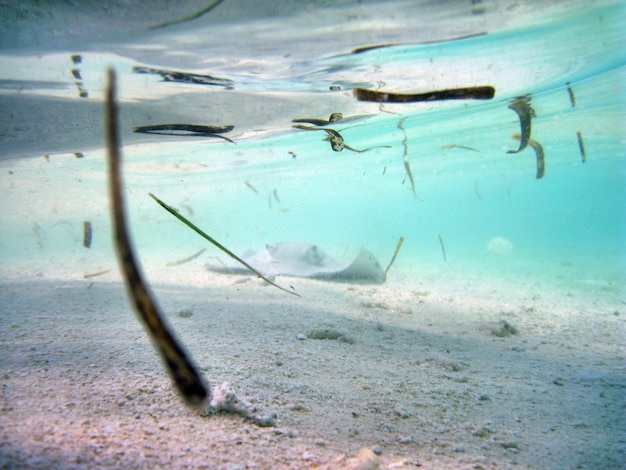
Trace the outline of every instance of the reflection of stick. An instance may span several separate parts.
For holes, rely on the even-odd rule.
[[[150,294],[139,270],[131,244],[127,226],[121,177],[119,133],[117,120],[118,112],[116,102],[115,72],[110,68],[108,75],[108,87],[106,97],[106,121],[105,128],[108,150],[110,190],[115,245],[121,269],[125,279],[128,293],[134,303],[137,312],[143,322],[161,355],[180,393],[189,405],[198,406],[210,397],[210,393],[194,365],[171,332],[154,300]]]
[[[447,262],[447,259],[445,247],[441,236],[442,235],[438,234],[438,237],[442,252],[444,261]]]
[[[263,275],[258,271],[221,244],[207,234],[187,219],[181,215],[174,209],[159,199],[154,194],[150,193],[149,194],[156,202],[182,222],[201,236],[232,258],[236,260],[262,279],[277,288],[286,292],[300,297],[300,295],[292,291],[286,289],[273,282]]]
[[[402,103],[423,102],[447,100],[474,99],[482,100],[494,98],[495,93],[495,88],[488,86],[479,86],[475,87],[470,87],[454,89],[450,89],[414,94],[405,94],[372,90],[360,88],[354,88],[353,93],[358,101],[378,102],[387,103]]]
[[[224,0],[214,0],[211,4],[197,12],[188,16],[173,20],[168,21],[154,25],[148,28],[151,30],[162,28],[181,23],[193,20],[207,13],[220,4]]]
[[[404,237],[402,236],[398,239],[397,245],[391,260],[388,265],[384,272],[384,277],[386,281],[386,279],[387,273],[394,262],[404,241]]]

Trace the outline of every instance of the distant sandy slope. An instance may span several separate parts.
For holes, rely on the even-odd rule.
[[[625,343],[624,300],[619,290],[570,290],[529,281],[489,283],[452,272],[411,281],[397,273],[383,286],[367,286],[278,278],[282,284],[293,284],[303,296],[300,300],[259,284],[255,279],[197,273],[185,286],[162,283],[153,288],[174,327],[212,384],[229,381],[242,397],[277,414],[276,428],[259,428],[237,416],[199,417],[179,401],[159,360],[128,305],[122,286],[113,273],[91,280],[56,280],[4,281],[0,286],[0,379],[2,383],[0,430],[0,468],[342,468],[531,468],[622,468],[626,450],[624,349]],[[350,341],[296,339],[318,328],[343,332]],[[163,279],[188,276],[188,266],[164,271]],[[517,329],[517,334],[500,337],[502,321]],[[377,452],[355,458],[363,447]],[[185,308],[193,314],[187,318],[176,314]]]

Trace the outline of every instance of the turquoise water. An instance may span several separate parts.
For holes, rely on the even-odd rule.
[[[523,276],[580,277],[619,287],[626,274],[626,208],[624,7],[618,2],[576,2],[479,13],[465,10],[441,13],[429,6],[429,28],[412,30],[414,15],[373,14],[375,3],[354,18],[337,7],[256,20],[228,17],[227,4],[193,23],[129,36],[121,23],[121,39],[68,44],[60,37],[48,50],[3,48],[0,75],[5,130],[1,150],[0,258],[5,275],[35,274],[70,276],[105,266],[112,259],[101,110],[106,68],[113,65],[119,76],[125,180],[134,238],[142,259],[148,264],[181,258],[207,245],[147,197],[151,191],[234,251],[263,247],[267,243],[294,239],[316,243],[339,259],[350,259],[363,244],[386,265],[400,236],[406,238],[395,268],[419,275],[420,270],[459,266],[496,277],[502,270]],[[494,99],[403,104],[359,103],[351,92],[358,87],[408,93],[483,85],[496,87]],[[544,146],[546,175],[536,180],[536,157],[531,147],[518,154],[506,154],[517,147],[521,123],[507,104],[520,95],[529,95],[537,117],[532,120],[532,138]],[[234,125],[233,144],[220,139],[133,134],[132,127],[175,122],[210,125]],[[326,118],[333,112],[342,112],[345,118],[332,125],[354,149],[377,147],[365,152],[333,152],[323,133],[292,129],[292,118]],[[233,89],[162,81],[160,75],[132,73],[135,66],[210,75],[231,80]],[[499,254],[487,246],[497,236],[510,241],[513,250]],[[95,232],[91,249],[83,248],[83,221],[91,221]],[[391,43],[396,45],[353,54],[354,47]],[[334,11],[353,19],[327,25]],[[416,187],[413,195],[404,160],[405,151]],[[576,134],[582,136],[586,159],[583,163]],[[81,64],[72,64],[72,54],[81,54]],[[569,97],[567,82],[575,95],[575,107]],[[80,69],[80,81],[71,75],[71,69]],[[238,26],[250,34],[232,35]],[[220,254],[210,246],[206,257]]]

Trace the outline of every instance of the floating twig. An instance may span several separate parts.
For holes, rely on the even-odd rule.
[[[404,240],[404,236],[400,236],[399,240],[398,241],[393,255],[387,267],[384,272],[384,279],[386,280],[387,273],[394,262],[399,252]]]
[[[442,252],[444,262],[447,262],[446,250],[445,249],[444,243],[440,234],[438,234],[438,238]]]
[[[258,190],[248,181],[244,181],[245,185],[255,193],[258,194]]]
[[[158,29],[193,20],[198,18],[203,15],[207,13],[220,4],[224,0],[214,0],[211,4],[197,12],[191,15],[174,20],[167,21],[152,26],[147,29],[151,30]]]
[[[540,179],[543,178],[545,171],[545,158],[543,149],[542,145],[538,142],[531,138],[528,143],[534,151],[536,155],[536,162],[537,166],[536,179]]]
[[[123,188],[121,178],[121,161],[116,98],[116,79],[114,70],[108,69],[108,86],[106,96],[106,117],[105,130],[108,149],[110,192],[115,245],[121,269],[126,283],[128,294],[134,304],[136,311],[143,322],[166,365],[180,393],[187,404],[196,407],[200,406],[209,398],[211,394],[192,361],[171,332],[153,298],[149,291],[137,264],[127,228]]]
[[[207,248],[204,248],[189,256],[180,260],[175,261],[166,263],[168,264],[165,265],[169,267],[178,266],[187,263],[195,259],[205,252]]]
[[[212,244],[229,256],[237,261],[262,279],[266,282],[283,291],[293,295],[300,297],[300,295],[292,291],[288,290],[273,282],[221,244],[207,234],[187,219],[181,215],[174,209],[158,198],[153,194],[149,192],[149,196],[151,197],[160,205],[171,214]]]
[[[481,152],[475,148],[463,145],[453,144],[449,144],[451,145],[446,145],[439,147],[443,150],[460,149],[461,149],[478,153]]]
[[[83,275],[83,279],[87,279],[95,277],[109,273],[112,270],[108,269],[105,269],[107,270],[103,270],[92,273],[87,273]]]
[[[581,157],[582,163],[586,163],[586,154],[582,137],[581,132],[577,131],[577,137],[579,149]]]
[[[476,87],[471,87],[443,90],[414,94],[407,94],[379,91],[360,88],[354,88],[353,93],[358,101],[389,103],[402,103],[425,102],[447,100],[475,99],[482,100],[492,99],[495,95],[495,88],[490,86],[480,86]]]
[[[83,226],[83,245],[86,249],[91,247],[92,239],[92,223],[89,221],[84,221]]]
[[[234,81],[226,78],[215,77],[210,75],[194,74],[185,72],[162,69],[156,69],[148,67],[136,66],[132,68],[133,73],[148,74],[156,74],[162,76],[163,81],[170,82],[185,83],[214,86],[221,86],[228,90],[233,89]]]
[[[409,179],[411,184],[411,189],[415,200],[417,198],[416,194],[416,190],[415,183],[411,169],[410,164],[408,157],[408,150],[407,135],[403,125],[405,118],[399,120],[397,126],[403,133],[403,138],[402,142],[403,148],[403,161],[406,173]]]
[[[567,90],[569,95],[571,106],[572,107],[576,107],[576,101],[573,89],[572,90],[571,84],[570,82],[566,82]]]

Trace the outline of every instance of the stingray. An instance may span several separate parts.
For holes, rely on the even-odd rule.
[[[259,252],[248,250],[241,255],[242,259],[265,276],[283,275],[332,281],[354,281],[368,283],[383,283],[385,279],[385,274],[376,258],[368,250],[363,247],[352,261],[347,263],[335,260],[327,254],[316,245],[297,241],[290,241],[266,245],[266,249]],[[225,263],[220,261],[221,264],[207,264],[207,269],[217,272],[229,274],[250,274],[249,270],[235,261]]]

